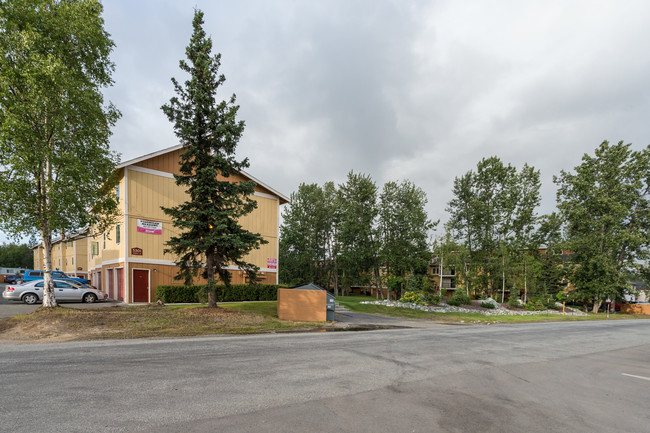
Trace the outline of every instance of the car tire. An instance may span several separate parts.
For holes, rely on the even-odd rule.
[[[91,293],[87,293],[83,295],[82,300],[85,303],[93,303],[97,301],[97,297],[93,294]]]
[[[28,293],[24,295],[23,294],[22,301],[26,304],[31,305],[36,304],[39,300],[38,296],[36,294],[32,293]]]

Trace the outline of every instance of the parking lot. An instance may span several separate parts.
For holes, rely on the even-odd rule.
[[[29,305],[19,302],[6,300],[0,296],[0,318],[4,318],[11,317],[18,314],[27,314],[35,310],[41,306],[41,304]],[[64,303],[62,306],[74,308],[102,308],[119,304],[117,301],[109,301],[107,302],[99,302],[90,304],[82,303]],[[4,291],[7,284],[0,283],[0,293]]]

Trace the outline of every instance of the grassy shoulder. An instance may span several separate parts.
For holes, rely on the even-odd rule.
[[[215,310],[202,305],[164,305],[119,306],[91,309],[78,309],[62,307],[51,308],[40,308],[32,313],[0,320],[0,340],[10,341],[31,342],[113,339],[151,338],[193,336],[223,334],[243,334],[306,330],[326,326],[322,323],[294,322],[277,319],[276,302],[254,302],[237,304],[222,304]]]
[[[486,315],[478,313],[463,313],[451,312],[447,313],[429,312],[407,308],[402,308],[360,303],[364,301],[375,301],[376,298],[365,296],[338,296],[337,302],[352,311],[373,314],[377,314],[408,319],[418,319],[445,322],[464,322],[468,323],[479,322],[523,323],[530,322],[573,321],[606,320],[606,314],[602,313],[585,316],[576,316],[566,312],[565,316],[557,314],[541,314],[520,316],[516,315]],[[631,319],[650,319],[649,316],[616,313],[610,315],[610,320]]]

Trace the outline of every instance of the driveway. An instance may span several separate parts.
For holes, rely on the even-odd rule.
[[[417,328],[427,328],[445,326],[445,324],[423,319],[424,320],[411,320],[374,314],[354,312],[347,310],[339,311],[337,307],[335,314],[336,327],[342,329],[356,330],[373,329]]]

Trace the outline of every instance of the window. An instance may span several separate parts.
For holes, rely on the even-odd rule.
[[[121,241],[121,226],[122,225],[118,224],[116,226],[116,243],[119,245]]]
[[[116,187],[116,200],[119,204],[120,200],[120,187],[119,183]]]
[[[71,260],[71,264],[74,265],[74,257],[72,257]]]
[[[107,239],[106,233],[103,233],[103,250],[107,249],[106,248],[106,237]]]
[[[64,274],[61,272],[54,272],[52,274],[54,279],[55,278],[65,278],[65,274]]]

